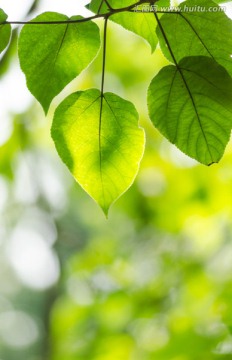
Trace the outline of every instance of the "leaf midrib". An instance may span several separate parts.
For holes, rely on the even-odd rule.
[[[172,57],[176,67],[180,74],[186,89],[188,93],[192,103],[194,111],[196,115],[202,134],[206,144],[206,146],[210,155],[210,157],[213,163],[213,157],[210,149],[208,144],[206,136],[204,132],[200,117],[198,113],[196,105],[193,97],[187,82],[185,78],[181,68],[176,59],[173,51],[170,44],[164,29],[163,28],[161,23],[156,13],[154,11],[154,15],[156,19],[158,25],[166,42],[170,53]]]

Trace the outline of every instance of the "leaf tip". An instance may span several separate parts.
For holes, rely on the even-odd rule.
[[[42,107],[44,112],[45,116],[47,116],[50,106],[50,104],[46,104],[37,99]]]
[[[109,207],[105,207],[101,206],[101,208],[105,216],[106,220],[108,220]]]

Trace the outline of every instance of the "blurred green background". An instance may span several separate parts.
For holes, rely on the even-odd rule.
[[[39,104],[31,100],[25,110],[17,112],[13,109],[1,117],[1,127],[6,127],[5,136],[1,137],[0,160],[0,360],[195,360],[232,359],[232,154],[232,144],[227,147],[225,155],[219,164],[207,167],[198,164],[181,153],[164,139],[152,126],[148,118],[146,106],[146,90],[150,81],[161,67],[167,63],[158,48],[152,56],[148,45],[143,40],[115,25],[111,25],[109,29],[107,55],[106,91],[113,91],[134,103],[140,115],[140,124],[145,128],[147,140],[146,149],[140,171],[134,184],[112,207],[107,221],[100,209],[76,183],[58,157],[50,136],[50,128],[54,109],[62,98],[72,91],[100,86],[101,74],[101,54],[82,75],[63,91],[54,102],[46,119]],[[14,41],[0,62],[1,81],[5,81],[12,71],[19,67],[16,57],[16,42]],[[20,80],[26,88],[25,80],[15,77],[12,86],[17,87]],[[36,11],[40,1],[36,1],[32,13]],[[11,89],[7,88],[8,96],[11,97]]]

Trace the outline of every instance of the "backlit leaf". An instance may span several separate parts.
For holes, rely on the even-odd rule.
[[[77,92],[66,98],[58,107],[55,113],[51,133],[58,152],[60,156],[82,188],[100,205],[106,215],[111,204],[123,193],[130,187],[137,173],[144,149],[144,133],[142,129],[138,127],[138,115],[132,103],[129,102],[112,93],[105,93],[102,98],[99,90],[93,89]]]
[[[150,118],[157,129],[171,142],[188,155],[202,163],[208,165],[219,161],[223,154],[226,145],[229,140],[230,136],[232,121],[232,80],[224,68],[208,57],[189,57],[181,60],[177,67],[171,65],[163,68],[151,82],[148,93],[148,103]]]

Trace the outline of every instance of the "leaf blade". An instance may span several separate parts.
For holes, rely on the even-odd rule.
[[[0,10],[0,49],[0,53],[6,48],[9,42],[11,35],[11,25],[9,24],[1,24],[2,23],[6,21],[8,16],[5,13],[1,8]]]
[[[131,186],[138,171],[139,165],[143,154],[145,138],[143,130],[138,127],[138,115],[133,105],[129,102],[111,93],[105,93],[102,99],[99,90],[93,89],[75,93],[66,98],[58,107],[55,113],[51,133],[53,139],[58,153],[77,181],[82,187],[100,206],[107,216],[110,205],[119,197]],[[101,104],[102,100],[102,113],[100,120]]]
[[[53,98],[61,92],[65,86],[83,71],[95,57],[100,47],[100,39],[99,30],[96,24],[92,22],[85,23],[56,24],[48,25],[32,25],[28,24],[24,26],[20,34],[19,43],[19,57],[22,70],[26,76],[28,88],[44,108],[46,114]],[[68,17],[57,13],[47,12],[36,17],[32,21],[50,21],[54,22],[59,21],[69,21]],[[83,18],[79,16],[75,16],[70,19],[77,20]]]
[[[223,154],[227,143],[229,140],[232,123],[232,81],[226,70],[211,59],[206,57],[189,57],[181,60],[177,67],[171,65],[162,69],[152,81],[149,87],[148,94],[148,100],[149,114],[152,121],[155,126],[170,142],[175,144],[179,149],[191,157],[204,164],[209,165],[219,161]]]

